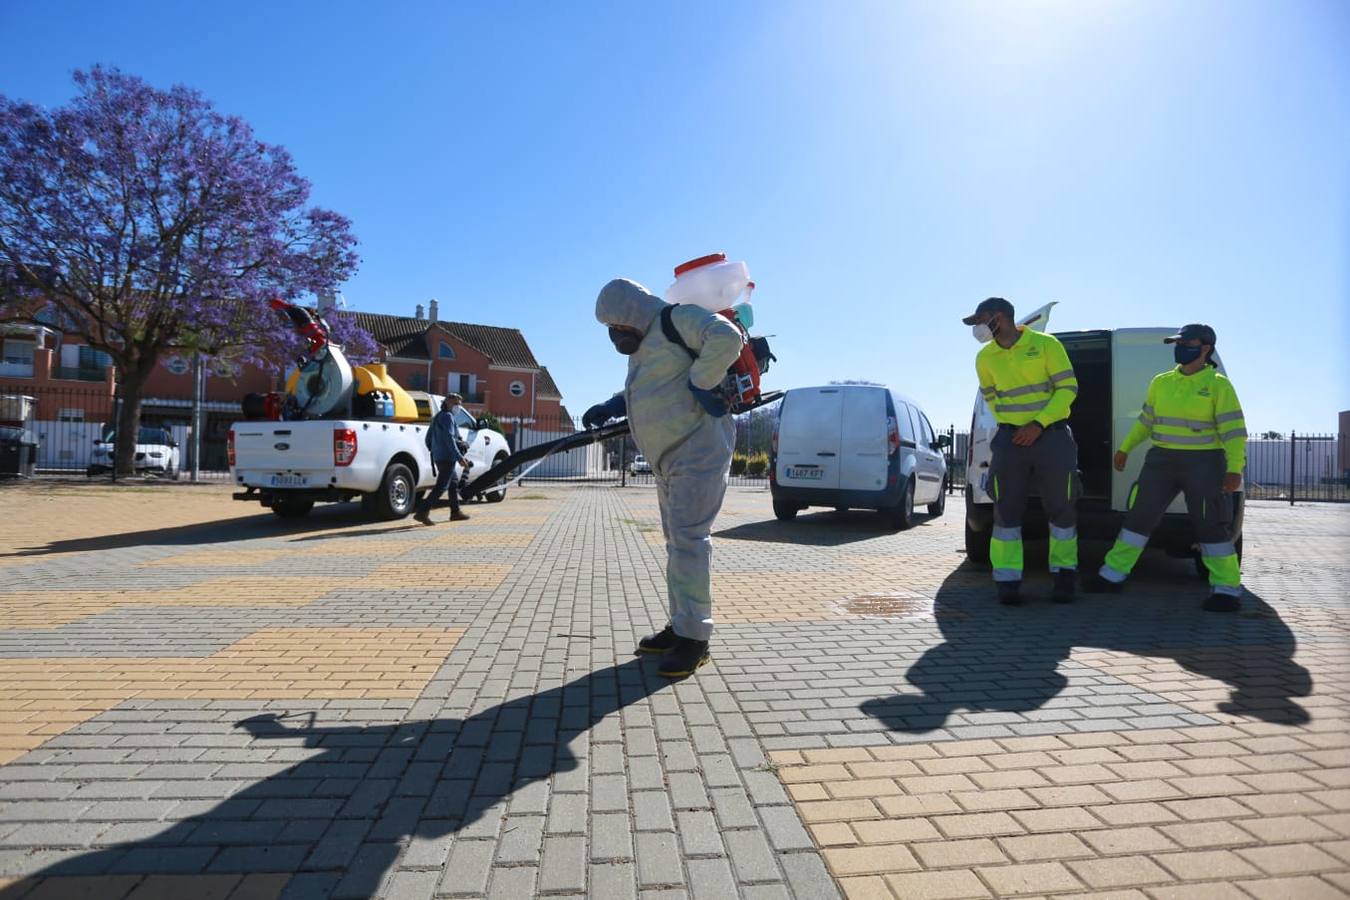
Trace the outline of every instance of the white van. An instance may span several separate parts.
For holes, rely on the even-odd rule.
[[[1113,453],[1138,419],[1152,377],[1175,366],[1172,347],[1161,342],[1177,330],[1173,327],[1090,330],[1054,334],[1064,345],[1080,386],[1068,422],[1078,446],[1082,493],[1078,506],[1078,532],[1081,539],[1113,541],[1128,509],[1128,499],[1142,467],[1148,445],[1135,449],[1124,472],[1116,473],[1112,465]],[[977,390],[967,458],[965,546],[969,560],[987,563],[993,519],[993,500],[988,490],[991,440],[998,427],[992,413]],[[1200,569],[1197,541],[1182,496],[1175,498],[1149,542],[1175,557],[1194,557]],[[1045,536],[1047,529],[1045,516],[1034,494],[1023,523],[1027,537]],[[1231,537],[1240,553],[1244,503],[1242,492],[1234,494]],[[1042,332],[1048,324],[1052,302],[1023,319],[1021,323]],[[1213,358],[1225,372],[1216,350]]]
[[[776,517],[788,521],[807,506],[879,509],[894,528],[907,528],[912,525],[915,504],[925,504],[933,517],[944,513],[947,482],[944,449],[949,443],[948,435],[937,435],[918,403],[881,385],[831,385],[788,390],[780,406],[774,426],[770,464],[770,488]]]

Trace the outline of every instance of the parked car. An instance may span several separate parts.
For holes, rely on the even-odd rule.
[[[642,454],[636,454],[630,466],[630,475],[645,474],[650,474],[652,471],[651,465]]]
[[[947,476],[944,448],[949,444],[949,436],[936,434],[920,405],[910,398],[879,385],[829,385],[788,390],[781,404],[773,431],[770,465],[770,487],[776,518],[787,521],[809,506],[824,506],[842,510],[860,508],[880,510],[894,528],[909,528],[914,522],[914,507],[922,503],[933,517],[945,511]]]
[[[389,420],[352,418],[278,421],[254,420],[235,422],[229,431],[227,450],[232,482],[245,490],[233,494],[235,500],[261,503],[283,519],[307,516],[316,502],[337,502],[359,499],[366,510],[381,518],[402,518],[412,513],[419,493],[433,486],[435,479],[426,442],[427,422],[397,422]],[[455,421],[474,473],[482,473],[511,454],[504,436],[460,406]],[[429,421],[432,410],[440,409],[442,397],[427,394],[418,411]],[[504,488],[483,494],[492,503],[505,498]],[[456,472],[457,484],[464,472]]]
[[[177,479],[180,466],[180,453],[178,444],[167,429],[155,426],[142,426],[139,430],[134,450],[134,471],[139,474],[153,474],[172,479]],[[94,441],[94,447],[86,475],[90,477],[110,471],[114,467],[116,432],[110,428],[100,439]]]
[[[1082,493],[1078,506],[1078,532],[1081,539],[1110,541],[1116,538],[1146,454],[1141,451],[1133,453],[1124,472],[1117,473],[1111,464],[1114,452],[1138,418],[1152,377],[1174,366],[1172,349],[1161,340],[1176,331],[1175,327],[1144,327],[1054,333],[1064,345],[1080,388],[1068,421],[1078,446]],[[989,492],[990,441],[998,428],[991,411],[977,391],[973,415],[967,462],[965,545],[969,560],[987,563],[993,520],[993,499]],[[1198,569],[1201,565],[1194,530],[1182,497],[1178,495],[1153,533],[1149,545],[1164,549],[1169,555],[1195,558]],[[1044,513],[1034,492],[1023,522],[1027,536],[1042,536],[1048,531]],[[1230,537],[1241,552],[1244,494],[1235,493]],[[1022,322],[1037,330],[1045,330],[1053,303],[1033,313]],[[1225,372],[1218,352],[1212,357]]]

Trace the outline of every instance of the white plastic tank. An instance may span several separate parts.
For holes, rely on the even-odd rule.
[[[674,268],[675,280],[666,290],[665,300],[673,304],[695,304],[714,313],[732,308],[744,293],[746,304],[754,284],[750,279],[747,265],[741,261],[728,261],[724,252],[693,259]]]

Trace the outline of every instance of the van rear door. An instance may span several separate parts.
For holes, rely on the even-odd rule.
[[[887,483],[889,460],[886,390],[880,387],[862,386],[849,386],[843,394],[843,407],[839,485],[841,490],[874,491],[883,490]]]
[[[780,415],[776,479],[781,486],[826,489],[838,489],[840,485],[840,456],[845,394],[845,387],[792,388],[784,399]]]
[[[1119,447],[1139,417],[1147,394],[1147,388],[1153,377],[1174,367],[1172,348],[1161,341],[1176,330],[1169,328],[1128,328],[1112,332],[1112,368],[1113,450]],[[1114,473],[1111,495],[1111,509],[1118,511],[1127,511],[1130,491],[1137,480],[1150,444],[1146,442],[1131,453],[1124,473]],[[1179,495],[1168,508],[1168,513],[1185,513],[1184,498]]]

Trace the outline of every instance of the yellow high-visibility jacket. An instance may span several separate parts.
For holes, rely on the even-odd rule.
[[[1243,413],[1232,382],[1210,365],[1191,375],[1185,375],[1178,367],[1155,376],[1150,383],[1146,399],[1139,418],[1120,446],[1121,451],[1128,453],[1148,438],[1158,447],[1185,450],[1207,450],[1222,449],[1225,453],[1228,473],[1241,473],[1245,468],[1247,432]]]
[[[1067,417],[1078,390],[1078,383],[1063,345],[1053,336],[1018,325],[1022,337],[1007,350],[992,340],[976,356],[976,368],[982,395],[1000,424],[1023,425],[1035,421],[1046,427]]]

